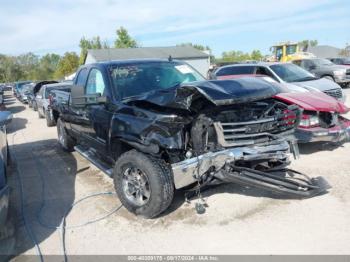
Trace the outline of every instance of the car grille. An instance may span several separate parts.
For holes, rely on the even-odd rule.
[[[324,93],[337,99],[341,99],[343,95],[342,93],[342,89],[340,88],[336,88],[338,89],[333,89],[324,91]]]
[[[266,142],[282,133],[285,134],[285,132],[289,130],[292,132],[295,125],[298,119],[297,112],[290,110],[286,110],[284,114],[280,114],[273,117],[266,118],[252,121],[242,122],[215,122],[214,125],[217,135],[219,144],[224,147],[240,146],[245,145],[249,145]]]

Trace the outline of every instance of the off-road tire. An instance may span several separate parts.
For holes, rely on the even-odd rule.
[[[75,140],[68,134],[64,126],[63,121],[59,118],[57,122],[57,126],[58,142],[61,147],[64,151],[70,152],[74,151],[74,147],[76,144]],[[63,139],[60,139],[60,135],[64,136],[63,137]]]
[[[55,120],[51,118],[50,113],[49,111],[45,111],[45,113],[46,123],[48,127],[51,127],[56,125],[56,121]]]
[[[173,199],[174,193],[174,185],[172,172],[168,164],[166,164],[164,160],[156,158],[134,150],[131,150],[121,155],[115,165],[113,173],[114,183],[115,189],[120,200],[127,210],[137,215],[147,218],[153,218],[159,215],[169,207]],[[127,167],[134,167],[139,169],[146,174],[150,187],[151,194],[147,203],[142,206],[135,205],[135,204],[126,198],[122,185],[123,174]]]

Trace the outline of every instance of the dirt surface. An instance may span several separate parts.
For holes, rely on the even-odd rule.
[[[323,144],[301,146],[301,158],[293,162],[292,167],[313,177],[324,176],[333,187],[328,194],[305,200],[294,200],[278,198],[265,192],[236,185],[225,185],[211,189],[203,194],[209,206],[204,215],[197,215],[194,208],[195,202],[185,203],[183,192],[177,192],[175,199],[169,210],[158,219],[148,220],[136,217],[122,208],[104,220],[78,228],[67,229],[65,238],[67,254],[350,254],[350,143],[336,147]],[[62,254],[62,250],[59,227],[66,210],[76,201],[90,194],[101,192],[113,191],[113,181],[99,171],[76,153],[65,153],[59,148],[56,138],[56,127],[46,127],[45,119],[39,119],[36,113],[7,94],[5,104],[14,114],[14,118],[9,128],[8,140],[12,154],[13,165],[10,180],[12,187],[12,207],[17,229],[17,254],[36,254],[33,244],[24,228],[24,222],[21,218],[20,189],[18,185],[18,177],[22,182],[24,209],[28,224],[43,254]],[[67,226],[77,225],[102,216],[121,204],[115,195],[105,195],[88,199],[75,206],[67,218]]]

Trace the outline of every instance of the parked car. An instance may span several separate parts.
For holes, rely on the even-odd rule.
[[[294,60],[293,63],[303,68],[316,76],[320,78],[325,78],[334,81],[342,86],[347,86],[350,82],[350,70],[348,67],[341,65],[337,65],[326,59],[314,58],[306,59]]]
[[[340,57],[338,58],[328,58],[328,60],[329,60],[333,63],[338,65],[349,66],[350,66],[350,57]]]
[[[268,76],[289,89],[297,91],[321,91],[343,102],[344,102],[346,97],[340,86],[333,81],[326,79],[316,77],[302,68],[294,64],[290,63],[268,62],[253,64],[240,64],[230,65],[218,68],[212,75],[212,79],[230,79],[234,76],[251,75],[263,75]]]
[[[349,109],[342,103],[320,92],[314,93],[313,91],[308,93],[281,93],[276,95],[275,98],[288,104],[295,104],[304,110],[298,127],[296,130],[296,136],[299,143],[320,142],[335,142],[350,141],[350,120],[346,118],[345,114],[349,112]]]
[[[13,223],[9,219],[8,211],[9,207],[10,189],[7,183],[7,175],[8,151],[7,141],[6,134],[6,125],[11,121],[12,117],[11,113],[7,111],[0,111],[0,248],[1,254],[7,254],[4,252],[9,252],[14,249],[14,230]]]
[[[291,105],[293,104],[299,106],[303,111],[302,117],[295,134],[299,143],[322,142],[341,142],[350,140],[350,120],[345,117],[345,114],[349,112],[349,108],[347,107],[341,102],[332,97],[330,97],[322,92],[317,92],[313,91],[309,92],[304,92],[301,90],[297,90],[290,85],[284,86],[267,76],[261,75],[234,75],[231,79],[255,76],[269,82],[280,86],[282,92],[276,95],[275,98],[283,102]]]
[[[3,104],[4,98],[4,85],[0,85],[0,105]]]
[[[35,84],[36,83],[31,83],[23,85],[21,89],[19,89],[18,99],[23,103],[26,104],[28,103],[28,95],[31,89]]]
[[[43,85],[50,84],[58,83],[57,81],[47,80],[49,81],[45,80],[47,81],[41,81],[37,82],[31,86],[31,87],[28,91],[27,95],[28,99],[28,104],[31,109],[32,107],[34,111],[37,111],[37,106],[35,98],[37,93],[38,93],[40,89]]]
[[[20,90],[22,89],[24,85],[31,83],[31,81],[19,81],[21,82],[16,82],[13,90],[14,94],[14,96],[18,98],[19,100],[20,96],[19,98],[20,94]]]
[[[56,121],[53,117],[51,108],[50,103],[51,103],[50,98],[50,91],[57,89],[64,90],[64,89],[69,90],[70,88],[71,83],[69,82],[62,82],[64,83],[47,84],[43,85],[38,92],[36,96],[35,101],[38,113],[38,117],[41,118],[46,118],[46,122],[48,127],[54,126],[56,125]]]
[[[200,185],[209,185],[227,182],[240,183],[281,193],[296,197],[309,197],[325,191],[322,178],[310,179],[303,182],[288,175],[285,170],[288,163],[289,141],[293,152],[297,154],[297,146],[294,142],[293,133],[300,119],[300,109],[295,105],[290,106],[271,97],[280,92],[278,87],[260,79],[251,78],[222,81],[207,81],[189,65],[181,61],[169,60],[146,60],[111,61],[92,64],[82,66],[77,73],[70,93],[66,93],[66,99],[60,94],[61,102],[52,101],[52,109],[56,118],[59,144],[67,151],[75,150],[113,178],[117,194],[125,207],[131,212],[149,218],[155,217],[168,208],[172,201],[175,188],[194,187]]]

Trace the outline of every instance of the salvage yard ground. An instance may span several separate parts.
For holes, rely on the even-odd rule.
[[[133,216],[123,208],[102,221],[79,228],[67,229],[65,240],[68,254],[300,254],[350,254],[350,142],[337,148],[329,145],[306,145],[301,147],[301,158],[290,166],[313,177],[324,176],[333,187],[328,194],[305,200],[294,200],[278,198],[266,192],[230,184],[211,189],[203,194],[209,206],[204,215],[197,215],[194,208],[195,200],[187,204],[184,200],[184,192],[178,192],[170,210],[157,219],[147,220]],[[20,193],[18,183],[19,174],[23,184],[24,206],[31,229],[40,245],[43,254],[62,254],[60,231],[55,228],[59,226],[66,210],[76,201],[90,194],[101,192],[114,191],[113,180],[107,177],[76,153],[63,153],[57,143],[56,127],[47,128],[45,120],[39,119],[37,113],[27,108],[7,93],[5,104],[14,114],[14,118],[9,128],[8,138],[13,164],[11,170],[10,183],[12,187],[12,215],[15,219],[17,231],[17,253],[22,254],[36,254],[33,244],[29,238],[20,215],[21,209]],[[67,218],[67,226],[81,224],[89,220],[100,217],[119,206],[120,202],[115,195],[106,195],[86,200],[75,207]],[[350,103],[350,90],[346,90],[348,95]],[[42,226],[47,223],[51,228]]]

